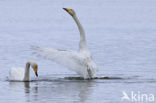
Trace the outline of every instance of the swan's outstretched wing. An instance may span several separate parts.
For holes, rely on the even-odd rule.
[[[41,56],[47,59],[51,60],[55,62],[63,65],[69,68],[69,69],[73,69],[71,70],[76,69],[80,67],[83,62],[84,59],[81,55],[74,51],[60,50],[59,49],[47,48],[36,47],[36,46],[34,47],[33,45],[32,49],[35,51],[33,52],[39,56]],[[73,70],[75,71],[77,70]]]

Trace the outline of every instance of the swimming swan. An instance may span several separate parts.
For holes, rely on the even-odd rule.
[[[30,74],[30,65],[34,71],[36,76],[38,76],[37,70],[38,72],[38,67],[37,63],[30,61],[29,60],[26,64],[25,70],[24,68],[11,68],[9,72],[9,80],[12,81],[30,81],[29,72]]]
[[[93,60],[89,50],[87,46],[86,38],[85,37],[85,33],[82,26],[79,21],[74,10],[72,9],[62,8],[70,14],[76,23],[78,27],[80,34],[79,50],[78,51],[64,50],[49,48],[42,48],[34,46],[32,48],[37,55],[40,56],[44,57],[48,59],[63,65],[70,69],[70,70],[74,71],[78,74],[82,76],[83,76],[84,79],[90,79],[96,76],[95,75],[95,74],[98,69],[98,68],[94,61]]]

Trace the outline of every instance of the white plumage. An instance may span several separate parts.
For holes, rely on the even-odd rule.
[[[37,55],[41,56],[58,63],[59,64],[61,64],[65,66],[71,70],[76,72],[78,74],[84,77],[85,78],[93,78],[95,76],[96,72],[98,69],[97,65],[96,65],[92,59],[92,57],[88,49],[85,37],[85,34],[83,29],[74,11],[75,10],[69,9],[64,8],[64,10],[65,10],[72,16],[76,23],[80,32],[80,38],[79,49],[78,51],[64,50],[49,48],[33,47],[32,48],[35,52]]]
[[[16,68],[14,67],[10,69],[9,74],[9,80],[12,81],[30,81],[30,65],[34,71],[36,75],[37,76],[38,76],[37,72],[38,66],[35,62],[30,61],[26,63],[26,67],[24,68]]]
[[[9,80],[14,81],[23,81],[24,77],[24,75],[25,69],[23,68],[18,68],[12,67],[9,72]]]

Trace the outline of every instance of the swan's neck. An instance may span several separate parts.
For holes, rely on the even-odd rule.
[[[82,26],[79,21],[77,17],[75,16],[77,15],[74,15],[72,16],[76,23],[78,27],[80,34],[80,40],[79,47],[79,51],[85,51],[83,50],[88,51],[87,43],[86,42],[85,33]]]
[[[29,81],[29,74],[30,68],[29,70],[30,66],[30,63],[29,62],[27,63],[26,64],[24,76],[24,80],[26,81]]]

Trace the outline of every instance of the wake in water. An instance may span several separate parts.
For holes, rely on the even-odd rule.
[[[87,80],[97,80],[97,79],[123,79],[119,77],[107,77],[107,76],[104,76],[104,77],[93,77],[93,78],[89,78]],[[68,80],[84,80],[84,78],[83,77],[64,77],[64,79],[68,79]],[[86,80],[86,79],[85,80]]]
[[[58,77],[47,76],[43,77],[40,77],[36,79],[35,77],[34,80],[31,81],[34,81],[38,82],[36,81],[45,82],[58,82],[62,81],[60,82],[69,81],[74,81],[72,80],[80,81],[84,81],[99,80],[120,80],[125,79],[127,78],[116,77],[112,77],[104,76],[96,77],[88,79],[84,79],[83,77],[73,77],[75,76],[61,77],[61,78],[57,76]]]

